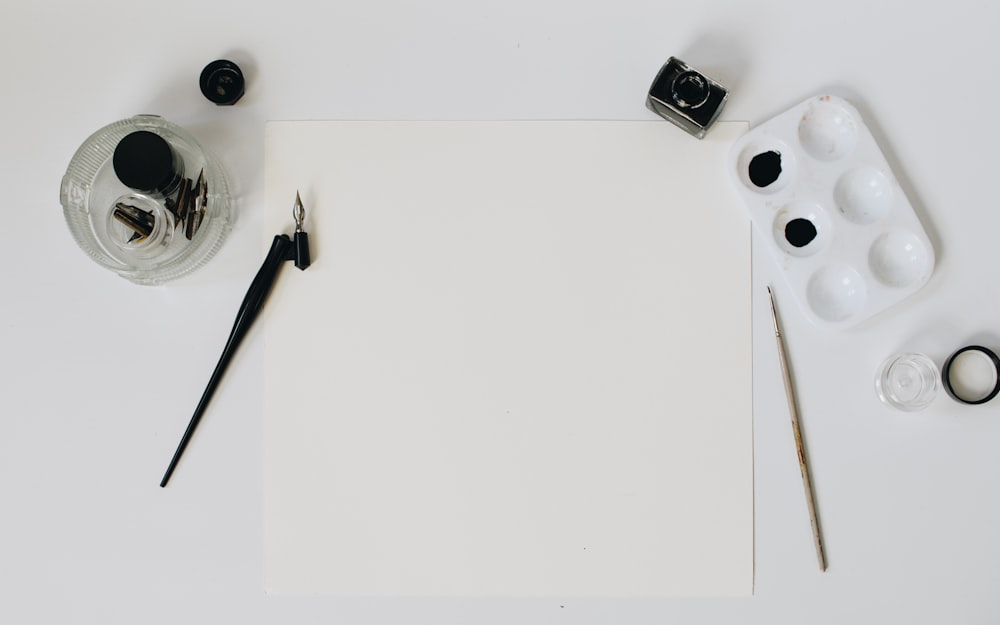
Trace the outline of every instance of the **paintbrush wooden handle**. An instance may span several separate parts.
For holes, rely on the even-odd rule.
[[[797,456],[803,483],[819,566],[821,571],[826,571],[826,563],[815,500],[810,478],[806,453],[798,417],[798,410],[784,343],[780,330],[773,295],[769,286],[768,291],[771,302],[772,316],[779,360],[791,421]]]

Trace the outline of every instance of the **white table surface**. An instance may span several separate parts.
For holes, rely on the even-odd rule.
[[[872,392],[872,373],[882,358],[901,350],[924,351],[940,365],[950,352],[973,341],[1000,349],[995,262],[1000,218],[995,191],[1000,89],[994,75],[1000,47],[997,6],[964,0],[940,4],[844,0],[838,3],[742,2],[400,2],[307,3],[117,2],[6,5],[0,18],[0,160],[5,242],[0,251],[4,292],[0,331],[0,622],[9,623],[800,623],[994,623],[1000,620],[1000,500],[995,493],[1000,473],[1000,403],[962,407],[943,394],[925,411],[909,415],[882,407]],[[852,330],[830,334],[810,327],[778,288],[831,569],[821,575],[816,565],[763,287],[778,275],[765,253],[754,259],[756,593],[750,599],[380,599],[267,597],[262,589],[261,334],[249,334],[169,488],[157,484],[222,347],[239,303],[267,248],[259,223],[264,211],[290,209],[262,205],[263,123],[270,119],[653,119],[642,103],[657,68],[672,54],[681,57],[732,89],[723,119],[761,122],[809,96],[827,91],[849,98],[867,119],[937,249],[938,267],[929,285],[904,305]],[[86,259],[71,239],[58,202],[58,184],[75,149],[93,130],[136,113],[157,113],[191,130],[224,162],[234,189],[239,220],[219,255],[198,272],[164,287],[136,287]],[[247,74],[248,92],[235,107],[213,107],[197,90],[199,70],[216,57],[236,60]]]

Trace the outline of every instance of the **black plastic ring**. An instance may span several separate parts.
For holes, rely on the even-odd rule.
[[[985,347],[977,345],[969,345],[958,350],[947,359],[942,368],[942,382],[946,390],[951,397],[956,400],[968,404],[980,404],[988,402],[1000,393],[1000,359],[995,352]],[[988,356],[995,368],[997,381],[992,391],[982,398],[974,400],[969,400],[958,395],[953,388],[950,377],[950,372],[953,361],[960,355],[968,351],[978,351]]]

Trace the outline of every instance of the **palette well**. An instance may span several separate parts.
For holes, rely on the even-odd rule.
[[[751,130],[732,146],[729,171],[754,223],[804,314],[817,326],[836,329],[853,326],[892,306],[919,290],[930,279],[935,263],[934,250],[911,205],[894,176],[886,160],[856,108],[842,98],[827,95],[811,98]]]

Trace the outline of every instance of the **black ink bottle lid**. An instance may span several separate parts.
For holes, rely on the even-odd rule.
[[[958,350],[947,359],[942,369],[942,380],[946,390],[953,399],[966,404],[982,404],[991,400],[1000,393],[1000,357],[990,349],[979,345],[969,345]]]
[[[147,130],[140,130],[131,133],[122,138],[115,148],[112,160],[115,174],[122,183],[132,189],[145,193],[159,193],[168,196],[177,185],[183,173],[183,164],[167,140],[158,134]]]
[[[202,94],[209,100],[220,106],[233,105],[244,95],[245,81],[242,71],[236,64],[228,60],[220,59],[208,64],[201,73],[199,82]]]

